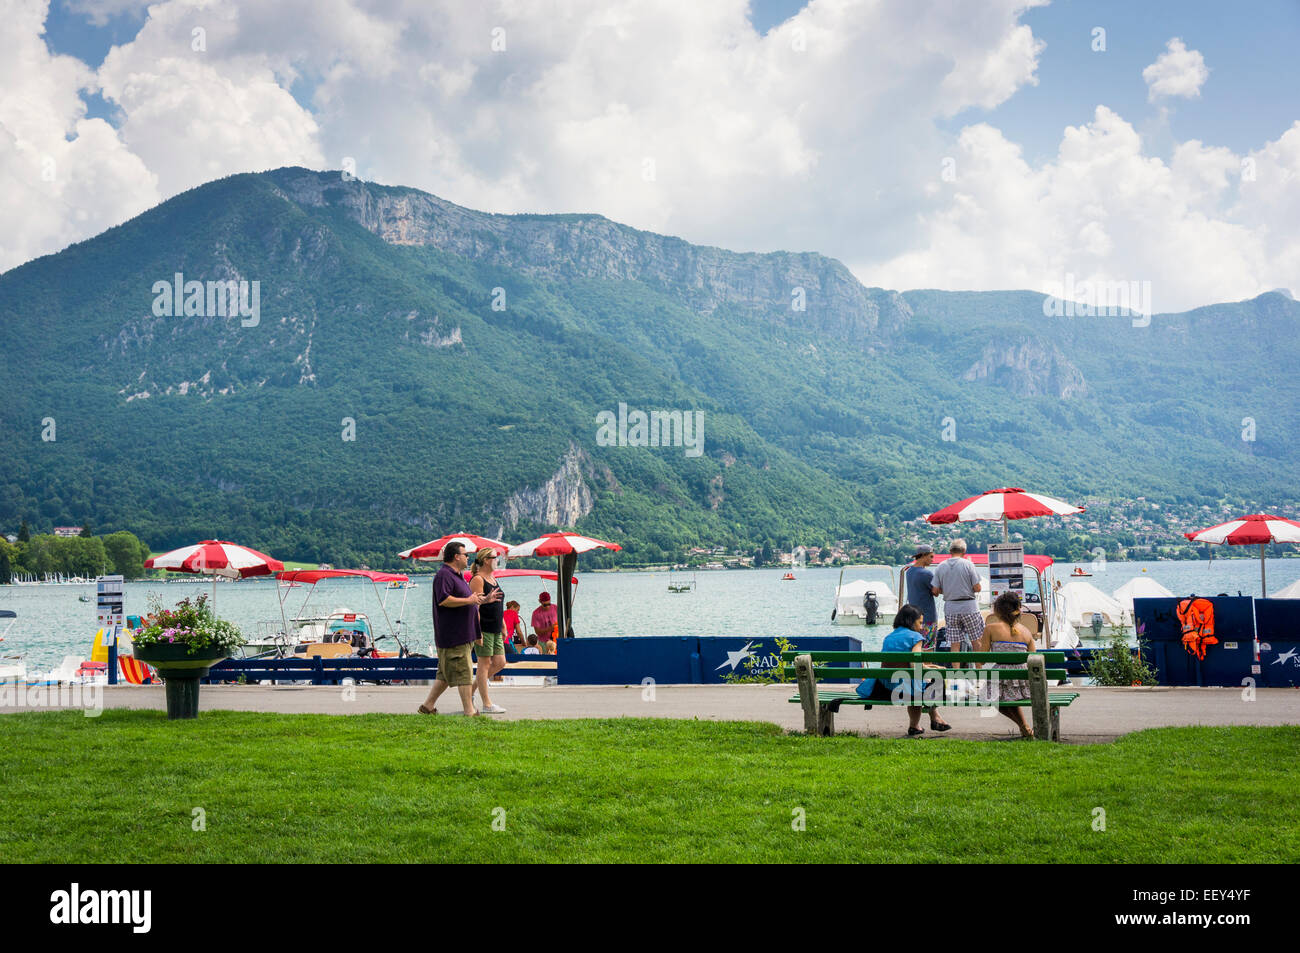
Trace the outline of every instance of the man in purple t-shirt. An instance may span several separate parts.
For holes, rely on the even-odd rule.
[[[472,674],[471,646],[478,637],[478,606],[490,601],[492,597],[473,593],[464,578],[467,562],[464,543],[452,542],[444,548],[443,563],[433,581],[433,617],[438,659],[438,675],[424,703],[417,710],[425,714],[436,714],[435,703],[448,686],[456,687],[460,696],[465,716],[477,715],[472,702],[473,683]],[[501,592],[497,590],[493,595],[500,599]]]

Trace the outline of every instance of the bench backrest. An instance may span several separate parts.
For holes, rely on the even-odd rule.
[[[792,662],[798,655],[808,655],[815,664],[821,662],[849,663],[858,662],[871,662],[883,664],[907,665],[920,661],[938,664],[949,664],[957,662],[974,663],[1025,664],[1031,654],[1043,655],[1046,663],[1065,663],[1065,650],[1047,650],[1032,653],[1021,652],[886,652],[810,651],[789,650],[780,654],[783,662]]]

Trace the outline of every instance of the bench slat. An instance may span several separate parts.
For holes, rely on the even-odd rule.
[[[855,694],[827,696],[819,692],[818,698],[819,704],[838,701],[842,704],[870,707],[876,706],[887,707],[903,707],[917,704],[910,700],[902,700],[895,702],[885,699],[865,699]],[[1054,708],[1068,707],[1079,697],[1077,693],[1049,694],[1049,706]],[[947,700],[935,703],[934,707],[992,707],[987,704],[974,700]],[[997,707],[1027,707],[1032,705],[1032,701],[1027,699],[1014,701],[998,702]],[[787,700],[791,703],[801,703],[800,697],[796,696]],[[931,707],[922,701],[922,707]]]
[[[813,673],[817,679],[858,678],[890,678],[900,673],[905,677],[919,678],[928,677],[938,678],[941,674],[948,679],[970,678],[972,673],[982,673],[997,672],[999,679],[1012,680],[1026,680],[1029,676],[1028,668],[1003,670],[991,669],[923,669],[920,674],[914,673],[910,667],[872,668],[830,667],[813,667]],[[1047,669],[1045,677],[1049,679],[1063,679],[1068,677],[1068,669]]]
[[[942,651],[922,652],[874,652],[816,651],[806,652],[793,650],[781,653],[781,660],[791,662],[799,655],[808,655],[815,664],[819,662],[876,662],[884,664],[907,664],[915,661],[918,656],[941,659],[945,663],[964,662],[987,662],[1020,663],[1027,662],[1029,654],[1041,654],[1048,663],[1064,663],[1066,659],[1065,650],[1045,650],[1038,652],[952,652]]]

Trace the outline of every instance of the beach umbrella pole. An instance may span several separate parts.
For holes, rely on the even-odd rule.
[[[561,624],[560,633],[566,638],[572,636],[571,616],[572,612],[572,590],[571,581],[573,572],[576,568],[577,553],[570,553],[559,556],[559,572],[557,582],[557,586],[561,608]]]
[[[1266,586],[1265,563],[1265,544],[1260,543],[1260,560],[1261,582],[1261,599],[1267,596]]]

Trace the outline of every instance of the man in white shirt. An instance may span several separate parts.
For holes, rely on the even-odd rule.
[[[983,635],[984,621],[978,607],[977,595],[982,588],[977,571],[967,556],[965,539],[957,538],[950,544],[950,558],[939,564],[934,573],[934,591],[944,596],[944,613],[949,651],[973,651],[972,645]]]

